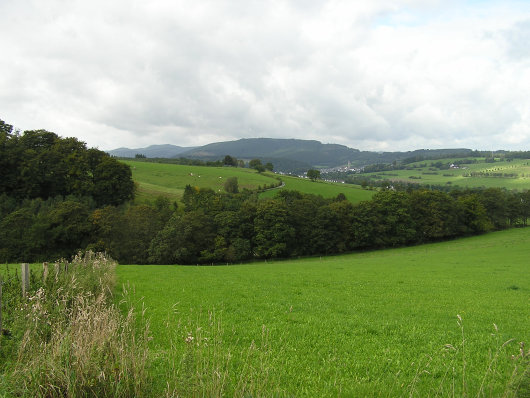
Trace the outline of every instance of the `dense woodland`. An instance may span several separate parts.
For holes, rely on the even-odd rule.
[[[370,200],[354,205],[341,195],[333,199],[283,190],[273,199],[260,199],[254,192],[224,193],[187,186],[180,207],[162,196],[151,204],[133,204],[134,188],[130,168],[96,149],[87,149],[85,144],[73,138],[64,139],[45,130],[14,132],[11,126],[0,122],[0,261],[38,261],[69,257],[80,250],[105,251],[122,263],[159,263],[204,264],[231,263],[250,260],[343,253],[349,251],[416,244],[476,234],[516,226],[525,226],[530,215],[530,192],[512,192],[500,189],[474,189],[443,191],[422,189],[400,191],[383,189]]]

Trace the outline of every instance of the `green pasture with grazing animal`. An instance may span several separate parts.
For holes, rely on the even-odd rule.
[[[119,284],[126,287],[136,307],[143,302],[153,338],[150,344],[154,392],[168,396],[283,396],[309,397],[400,396],[476,396],[480,397],[525,396],[529,393],[530,287],[530,229],[519,228],[453,241],[412,247],[336,256],[213,267],[120,265],[117,269]]]
[[[137,184],[136,201],[142,202],[147,200],[152,202],[158,195],[166,196],[173,200],[181,200],[186,185],[196,186],[200,188],[210,188],[217,192],[223,192],[226,179],[232,177],[237,177],[240,191],[246,188],[250,190],[257,190],[259,186],[275,184],[279,182],[272,173],[259,173],[255,170],[246,168],[193,166],[134,161],[122,161],[131,167],[133,179]]]
[[[137,185],[136,198],[137,202],[153,201],[156,197],[161,195],[177,201],[181,199],[186,185],[196,186],[202,188],[210,188],[217,192],[224,192],[224,184],[229,177],[237,177],[239,190],[247,189],[255,191],[277,185],[281,180],[284,184],[280,187],[268,190],[260,194],[260,197],[272,197],[281,189],[297,190],[304,193],[319,194],[326,198],[335,197],[341,193],[345,195],[347,199],[354,203],[364,200],[369,200],[373,195],[375,191],[365,190],[355,185],[332,183],[321,181],[313,182],[307,179],[274,174],[269,172],[259,173],[253,169],[245,168],[223,167],[192,166],[150,162],[132,161],[122,161],[131,167],[133,179]]]

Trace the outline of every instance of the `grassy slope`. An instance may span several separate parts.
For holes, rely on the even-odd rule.
[[[287,176],[282,176],[282,180],[285,184],[284,189],[296,190],[302,192],[318,195],[322,195],[324,197],[336,197],[339,193],[343,193],[347,198],[349,200],[354,203],[365,200],[370,200],[375,191],[366,190],[362,189],[358,186],[349,184],[342,184],[319,181],[313,182],[307,179]],[[276,189],[262,193],[259,197],[273,197],[279,191]]]
[[[151,200],[160,195],[164,195],[169,197],[173,200],[180,200],[186,185],[211,188],[217,191],[218,190],[224,191],[223,186],[226,178],[233,177],[237,177],[240,189],[246,188],[251,189],[257,189],[258,186],[266,184],[274,184],[278,182],[270,173],[259,174],[255,170],[229,167],[214,167],[190,166],[155,163],[132,161],[125,161],[123,162],[131,166],[134,181],[139,184],[139,189],[137,195],[137,201]]]
[[[430,161],[431,160],[414,163],[416,165],[427,164],[427,167],[419,168],[412,170],[400,170],[388,172],[372,173],[367,173],[367,175],[381,175],[386,178],[392,180],[398,179],[404,181],[416,183],[444,185],[450,182],[453,186],[470,187],[504,187],[508,189],[530,189],[530,160],[525,160],[517,159],[511,162],[479,163],[475,164],[463,165],[466,169],[437,170],[438,175],[426,175],[421,172],[431,172],[429,165],[438,160]],[[509,174],[514,173],[518,175],[518,178],[473,177],[464,177],[463,174],[473,172],[505,173]],[[421,179],[411,179],[410,176],[421,177]],[[443,163],[452,159],[441,159]],[[452,176],[444,176],[445,173]]]
[[[123,161],[131,166],[134,181],[138,183],[139,187],[136,200],[140,202],[153,199],[160,195],[168,196],[172,200],[180,200],[184,189],[187,184],[194,186],[205,187],[223,191],[223,185],[227,177],[237,177],[240,189],[246,188],[254,190],[260,186],[279,183],[276,178],[281,177],[285,184],[285,189],[297,190],[306,193],[320,194],[325,197],[334,197],[343,192],[352,203],[370,199],[374,192],[361,189],[357,186],[322,182],[312,182],[306,179],[286,176],[280,176],[270,173],[259,174],[255,170],[243,168],[187,166],[133,161]],[[272,197],[279,191],[275,189],[263,193],[261,197]]]
[[[414,389],[419,397],[431,394],[441,385],[450,388],[454,367],[456,396],[462,393],[462,351],[452,354],[441,349],[448,342],[457,348],[462,339],[455,315],[460,314],[464,321],[466,371],[464,377],[468,390],[475,396],[489,363],[490,353],[510,338],[530,342],[530,314],[528,310],[530,295],[530,275],[528,262],[530,229],[511,230],[455,241],[415,247],[322,258],[216,267],[144,266],[119,266],[118,271],[119,281],[135,286],[137,297],[144,297],[153,330],[153,345],[162,364],[172,336],[182,345],[187,332],[196,333],[196,325],[206,326],[209,310],[221,321],[222,349],[232,354],[232,378],[241,373],[242,362],[236,359],[244,354],[253,341],[260,342],[264,331],[269,338],[267,366],[269,377],[274,378],[282,391],[293,396],[395,396]],[[502,374],[511,366],[504,351],[495,367]],[[498,385],[486,395],[498,395],[506,385]],[[510,354],[518,351],[514,342],[506,347]],[[500,328],[497,337],[493,336],[493,322]],[[449,395],[449,390],[442,390],[441,396]]]

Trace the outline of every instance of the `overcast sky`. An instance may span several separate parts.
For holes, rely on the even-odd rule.
[[[530,149],[530,1],[382,0],[358,1],[282,0],[149,0],[0,0],[0,118],[22,130],[43,128],[63,136],[75,136],[91,146],[107,149],[169,143],[186,147],[241,138],[262,137],[316,139],[324,143],[337,143],[364,150],[410,150],[422,148]]]

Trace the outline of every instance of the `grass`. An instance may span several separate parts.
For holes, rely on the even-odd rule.
[[[136,200],[140,202],[151,201],[160,195],[168,197],[172,200],[180,200],[186,185],[197,186],[203,188],[210,188],[224,193],[223,185],[227,178],[237,176],[240,190],[244,188],[255,190],[260,186],[279,183],[273,173],[258,173],[252,169],[225,167],[190,166],[133,161],[122,161],[131,167],[134,181],[138,184],[138,188]]]
[[[431,170],[430,164],[439,160],[429,160],[413,163],[409,166],[418,166],[413,170],[398,170],[386,172],[372,173],[367,173],[366,176],[372,176],[377,175],[390,180],[396,180],[414,183],[457,186],[464,187],[484,187],[488,188],[493,187],[524,190],[525,189],[530,189],[530,161],[525,159],[516,159],[510,162],[481,163],[461,165],[466,169]],[[495,173],[510,174],[516,174],[517,177],[504,178],[498,177],[466,177],[463,175],[472,173],[473,172]],[[443,159],[439,161],[446,163],[455,159]],[[426,163],[427,167],[418,167]],[[434,172],[438,174],[425,174]]]
[[[335,197],[341,193],[345,195],[347,199],[354,203],[366,200],[370,200],[375,193],[375,191],[362,189],[360,186],[349,184],[344,184],[321,181],[309,181],[311,180],[296,177],[286,176],[282,176],[282,180],[285,184],[284,189],[294,190],[310,194],[320,195],[326,198]],[[274,189],[265,192],[260,195],[261,198],[272,197],[277,194],[278,189]]]
[[[240,190],[244,188],[255,190],[266,185],[277,184],[280,177],[285,184],[284,189],[297,190],[301,192],[321,195],[325,197],[335,197],[340,193],[344,193],[347,198],[354,203],[364,200],[368,200],[373,196],[374,191],[364,190],[354,185],[331,183],[321,181],[315,182],[302,178],[278,175],[271,173],[257,173],[254,169],[243,168],[221,167],[190,166],[133,161],[123,161],[131,167],[134,181],[139,185],[135,200],[139,202],[152,201],[160,194],[178,202],[182,197],[186,184],[203,188],[211,188],[217,191],[225,192],[223,186],[228,177],[237,177]],[[273,197],[280,189],[273,189],[262,193],[260,197]]]
[[[136,312],[133,308],[113,303],[113,289],[115,281],[115,263],[104,256],[90,253],[82,257],[77,255],[70,263],[62,262],[58,268],[51,265],[47,274],[41,266],[33,265],[31,286],[27,298],[21,298],[20,279],[8,269],[2,269],[5,278],[2,294],[5,316],[0,337],[0,396],[33,397],[122,397],[141,396],[149,387],[146,375],[148,328],[137,323]]]
[[[330,257],[213,267],[173,266],[118,266],[119,281],[133,286],[135,299],[144,299],[153,337],[151,344],[153,388],[166,396],[272,396],[450,396],[514,396],[518,387],[520,394],[529,393],[529,383],[518,386],[526,366],[528,382],[528,354],[517,343],[530,341],[530,268],[528,264],[530,229],[515,229],[461,240],[414,247]]]

